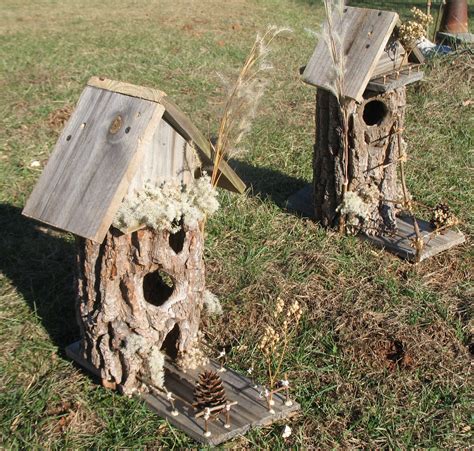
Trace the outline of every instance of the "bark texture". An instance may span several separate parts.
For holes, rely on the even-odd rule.
[[[205,287],[205,272],[203,258],[203,236],[199,229],[182,229],[181,235],[172,235],[168,232],[143,229],[130,234],[123,234],[112,227],[101,245],[85,239],[78,239],[77,270],[77,314],[82,336],[82,349],[84,358],[100,370],[103,383],[110,386],[119,385],[123,393],[130,394],[141,386],[139,378],[160,379],[155,373],[163,347],[174,356],[191,351],[195,343],[199,325]],[[172,289],[163,284],[156,271],[169,276],[174,285]]]
[[[360,231],[371,234],[389,229],[393,229],[398,206],[391,201],[402,199],[402,193],[397,176],[397,166],[405,146],[403,139],[400,139],[402,149],[399,149],[397,132],[403,128],[404,123],[406,99],[406,88],[402,87],[393,91],[378,95],[366,91],[365,100],[360,104],[350,100],[347,104],[348,118],[348,191],[356,193],[364,203],[368,212],[364,217],[354,214],[348,214],[347,221],[348,228],[352,231]],[[344,166],[343,125],[341,111],[336,97],[327,91],[318,88],[316,102],[316,141],[313,161],[315,216],[324,226],[331,227],[335,226],[339,217],[338,208],[343,200]]]

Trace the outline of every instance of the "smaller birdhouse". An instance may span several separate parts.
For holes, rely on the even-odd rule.
[[[253,424],[270,423],[274,420],[259,398],[259,392],[250,381],[228,370],[222,378],[228,395],[223,406],[212,406],[210,417],[224,411],[227,423],[205,424],[206,436],[193,411],[193,386],[202,368],[216,369],[200,348],[199,329],[201,313],[205,304],[210,305],[216,298],[205,287],[204,244],[203,228],[206,217],[218,208],[215,190],[205,172],[214,170],[210,144],[178,107],[161,91],[95,77],[89,81],[60,137],[52,154],[23,211],[24,215],[75,235],[77,244],[76,271],[76,308],[81,340],[67,348],[67,354],[99,377],[105,387],[117,389],[126,395],[139,394],[150,407],[195,438],[210,444],[217,444],[247,430]],[[245,184],[223,160],[218,169],[218,186],[239,193],[244,192]],[[298,406],[287,408],[282,400],[281,404],[286,411],[294,411]],[[238,401],[243,395],[247,401]],[[281,413],[275,419],[287,416]]]
[[[359,233],[407,258],[414,259],[413,236],[413,224],[399,215],[403,205],[410,197],[403,179],[398,176],[406,157],[406,144],[403,136],[407,100],[406,86],[422,79],[421,64],[424,58],[414,49],[406,50],[397,38],[396,26],[399,19],[397,13],[363,8],[346,7],[339,13],[334,12],[331,22],[327,24],[310,60],[302,74],[303,81],[318,88],[316,98],[316,138],[313,161],[313,186],[289,198],[290,207],[307,213],[327,227],[342,227],[348,233]],[[433,237],[442,243],[426,239],[438,249],[446,248],[446,236]],[[433,231],[427,222],[419,221],[425,238]],[[459,239],[450,237],[450,243],[458,244]],[[392,238],[399,232],[403,237]]]

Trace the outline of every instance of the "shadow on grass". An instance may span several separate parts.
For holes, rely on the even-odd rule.
[[[74,244],[59,232],[48,231],[42,225],[22,216],[20,208],[6,204],[0,204],[0,270],[11,282],[21,294],[30,308],[38,317],[54,343],[59,349],[60,353],[64,353],[64,347],[79,339],[79,329],[76,323],[74,300],[74,263],[75,251]],[[281,208],[286,210],[286,202],[289,196],[307,185],[306,181],[285,174],[277,170],[263,167],[254,167],[247,163],[235,160],[230,163],[250,189],[251,194],[272,201]]]
[[[250,190],[251,195],[258,196],[264,199],[267,199],[273,202],[281,208],[286,209],[287,198],[307,185],[308,182],[300,178],[293,177],[274,169],[263,167],[256,167],[244,162],[236,160],[231,160],[230,164]]]
[[[6,204],[0,204],[0,270],[11,282],[21,294],[30,308],[37,316],[62,355],[64,351],[64,347],[77,339],[79,335],[79,330],[76,324],[74,302],[73,279],[74,269],[74,245],[66,240],[57,232],[57,236],[41,231],[40,225],[22,216],[19,208]]]

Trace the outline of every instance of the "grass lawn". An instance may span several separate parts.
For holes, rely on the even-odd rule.
[[[474,352],[472,249],[468,243],[415,267],[354,237],[343,237],[288,213],[283,206],[286,198],[311,180],[315,90],[300,81],[298,69],[310,59],[315,39],[307,30],[318,30],[322,15],[321,3],[309,0],[159,0],[83,1],[59,0],[3,0],[0,20],[2,72],[0,98],[2,124],[0,136],[0,448],[109,448],[167,446],[172,447],[197,446],[188,437],[148,411],[142,403],[103,389],[65,357],[64,347],[79,338],[75,323],[73,283],[74,251],[73,236],[50,232],[20,216],[21,208],[40,174],[60,130],[60,109],[73,107],[89,76],[99,75],[165,90],[203,131],[215,132],[224,94],[218,74],[235,77],[257,33],[270,24],[289,26],[295,31],[274,44],[272,81],[244,146],[248,153],[233,165],[251,189],[243,196],[220,193],[222,207],[207,225],[207,286],[220,297],[225,313],[219,319],[205,319],[203,327],[213,349],[230,345],[229,365],[243,371],[253,365],[256,378],[263,382],[264,368],[255,346],[262,331],[262,312],[271,310],[277,295],[288,301],[298,299],[305,309],[301,328],[284,363],[303,409],[301,415],[290,423],[294,433],[285,441],[281,436],[283,424],[251,432],[230,445],[277,449],[289,446],[342,447],[433,447],[462,448],[474,445],[472,429],[472,356]],[[472,56],[435,62],[425,82],[409,89],[408,122],[405,134],[409,145],[408,182],[412,195],[430,206],[446,201],[462,221],[461,229],[470,236],[473,230],[473,128]],[[400,350],[402,359],[392,357]]]

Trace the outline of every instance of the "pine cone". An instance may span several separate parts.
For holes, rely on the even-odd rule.
[[[458,222],[456,217],[451,211],[448,205],[444,204],[438,204],[432,211],[431,225],[435,230],[437,229],[449,227],[454,225]]]
[[[226,403],[227,399],[222,381],[219,375],[215,371],[207,370],[200,374],[194,390],[194,401],[193,406],[197,411],[201,411],[207,408],[215,407]]]

